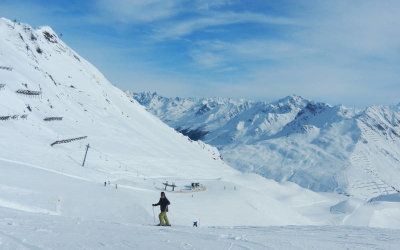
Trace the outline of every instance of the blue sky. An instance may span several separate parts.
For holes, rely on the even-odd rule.
[[[400,102],[400,7],[400,1],[340,0],[331,1],[315,0],[284,0],[278,1],[258,0],[120,0],[0,0],[0,15],[10,19],[17,19],[35,26],[48,25],[59,33],[63,33],[63,40],[101,70],[111,81],[122,89],[130,89],[136,91],[154,91],[167,96],[212,96],[241,97],[260,100],[271,100],[292,94],[297,94],[309,98],[334,104],[343,103],[347,105],[394,104]]]

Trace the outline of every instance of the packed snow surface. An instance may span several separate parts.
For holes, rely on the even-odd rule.
[[[259,227],[205,227],[197,228],[178,226],[170,228],[165,228],[127,223],[109,223],[101,221],[92,221],[76,219],[54,218],[42,215],[27,216],[17,212],[8,212],[6,217],[0,218],[0,248],[9,249],[172,249],[306,249],[397,249],[400,241],[400,231],[396,230],[350,227],[314,226]],[[5,210],[0,209],[3,215]]]
[[[266,179],[255,174],[239,172],[222,161],[217,149],[204,143],[191,140],[165,124],[113,85],[93,66],[65,44],[50,27],[35,28],[0,18],[0,249],[157,249],[162,245],[166,249],[229,249],[248,248],[252,249],[279,248],[356,248],[375,247],[391,249],[398,244],[400,209],[394,197],[368,201],[330,193],[318,193],[291,182],[278,182]],[[176,191],[166,190],[171,203],[169,215],[173,228],[154,227],[158,211],[150,205],[156,202],[167,181],[176,185]],[[193,190],[190,186],[192,182],[200,183],[202,188]],[[195,220],[200,228],[190,227]],[[240,130],[246,128],[243,124],[236,127]],[[82,167],[86,152],[86,161]]]

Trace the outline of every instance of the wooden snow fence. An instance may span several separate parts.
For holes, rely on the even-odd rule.
[[[23,119],[27,119],[27,116],[29,115],[25,114],[23,115],[14,115],[0,116],[0,121],[13,120],[18,120],[19,118]]]
[[[11,116],[9,115],[7,116],[0,116],[0,121],[4,121],[12,119],[11,118]]]
[[[60,121],[64,118],[62,117],[47,117],[42,120],[46,121]]]
[[[20,94],[30,96],[40,96],[42,92],[41,91],[37,91],[22,89],[20,89],[15,92],[18,94]]]
[[[53,146],[59,144],[69,143],[73,141],[86,139],[87,137],[88,136],[83,136],[81,137],[72,138],[68,139],[60,140],[54,142],[49,145]]]
[[[11,71],[14,69],[12,67],[4,66],[0,66],[0,69],[3,70]]]

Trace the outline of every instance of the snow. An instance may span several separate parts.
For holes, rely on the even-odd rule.
[[[115,87],[93,66],[64,43],[50,27],[35,29],[27,25],[0,19],[0,65],[13,70],[0,69],[1,83],[6,85],[0,90],[0,116],[13,117],[0,121],[0,245],[3,249],[106,249],[159,248],[160,244],[165,245],[165,249],[188,248],[234,249],[241,248],[259,249],[272,248],[337,248],[341,247],[362,248],[367,246],[391,249],[398,243],[398,231],[394,229],[373,229],[368,226],[400,228],[398,224],[390,224],[389,215],[398,218],[399,203],[393,203],[388,208],[383,201],[372,205],[363,202],[361,206],[371,206],[374,213],[360,213],[353,223],[363,222],[363,228],[350,227],[343,219],[355,214],[353,210],[339,214],[331,212],[331,207],[350,198],[339,194],[314,192],[291,182],[276,182],[251,173],[242,173],[232,168],[221,159],[218,149],[199,141],[192,141],[165,124],[120,90]],[[165,180],[178,186],[176,192],[166,191],[171,203],[169,215],[173,228],[153,227],[154,221],[152,203],[157,201]],[[186,191],[192,182],[200,182],[206,190]],[[80,137],[84,139],[51,146],[54,141]],[[238,110],[230,113],[230,117],[251,104],[241,100]],[[39,95],[26,95],[15,92],[19,90],[39,91]],[[293,97],[286,100],[291,106],[304,100]],[[224,101],[220,99],[203,108],[206,110]],[[89,146],[86,162],[82,165],[87,144]],[[62,117],[62,120],[44,121],[49,117]],[[200,228],[191,228],[193,221],[199,221]],[[218,123],[229,122],[228,118],[218,119]],[[275,105],[280,110],[287,106]],[[238,102],[231,100],[232,108]]]
[[[150,226],[154,223],[150,204],[157,199],[159,191],[151,186],[155,179],[130,178],[131,183],[114,181],[111,186],[104,187],[102,183],[88,181],[16,163],[2,162],[2,174],[0,209],[2,216],[0,220],[0,248],[11,249],[130,249],[159,248],[161,244],[166,249],[311,249],[336,249],[340,248],[363,249],[367,248],[396,249],[400,241],[400,230],[342,226],[321,226],[328,221],[311,222],[295,215],[282,205],[274,208],[274,199],[279,199],[289,207],[295,208],[311,218],[326,217],[326,212],[332,200],[326,196],[324,201],[322,197],[288,183],[296,192],[289,188],[283,188],[278,185],[272,185],[263,190],[263,195],[245,189],[261,177],[247,176],[234,191],[232,184],[215,180],[204,182],[209,188],[206,192],[188,194],[167,192],[168,197],[172,202],[169,215],[173,228],[162,228]],[[371,221],[376,226],[390,217],[378,215],[373,216]],[[269,224],[292,224],[297,220],[301,225],[296,226],[264,227]],[[189,226],[196,220],[200,223],[199,229]],[[251,202],[251,208],[245,206],[240,200]],[[262,218],[258,211],[268,218],[263,221],[255,221]],[[115,190],[113,183],[123,183]],[[386,225],[393,225],[393,216],[390,222],[386,221]],[[254,200],[251,196],[255,196],[259,200]],[[315,200],[310,200],[311,195]]]
[[[400,240],[399,231],[391,230],[351,227],[343,227],[317,226],[311,227],[297,226],[261,228],[257,227],[204,227],[196,228],[179,226],[170,228],[164,228],[126,223],[109,223],[101,221],[91,221],[75,219],[52,218],[48,216],[38,215],[27,217],[17,212],[0,209],[1,213],[8,212],[7,217],[0,219],[0,247],[7,249],[147,249],[282,249],[397,249]]]
[[[272,103],[216,98],[197,99],[193,98],[166,98],[153,93],[128,93],[150,111],[172,127],[191,137],[196,136],[201,140],[218,148],[223,158],[226,162],[240,171],[256,173],[279,182],[290,181],[315,191],[343,193],[366,201],[376,196],[397,193],[400,189],[400,115],[398,107],[374,106],[361,110],[353,110],[340,105],[334,106],[323,103],[318,103],[296,96],[289,96]]]
[[[111,185],[104,187],[102,179],[89,180],[44,169],[33,167],[27,164],[13,163],[1,160],[3,179],[1,185],[0,207],[10,208],[31,213],[37,213],[98,220],[98,219],[119,222],[129,221],[139,223],[152,223],[150,204],[154,203],[163,187],[162,182],[166,179],[174,181],[178,187],[190,184],[192,180],[167,177],[160,178],[126,177],[111,180]],[[282,186],[272,181],[268,181],[254,175],[240,176],[217,179],[205,179],[197,180],[207,187],[207,191],[190,193],[180,192],[166,192],[172,202],[171,211],[171,221],[178,225],[190,225],[194,219],[199,219],[204,227],[213,225],[226,226],[254,225],[323,224],[324,217],[318,221],[313,221],[297,207],[310,207],[313,202],[322,202],[319,208],[329,216],[329,206],[335,203],[340,197],[329,198],[319,195],[292,185]],[[242,218],[241,213],[253,214]]]

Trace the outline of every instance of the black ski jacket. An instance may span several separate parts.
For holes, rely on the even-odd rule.
[[[155,204],[152,205],[156,206],[160,205],[160,208],[161,212],[165,212],[168,211],[168,208],[167,208],[170,203],[168,199],[166,198],[160,198],[159,202]]]

